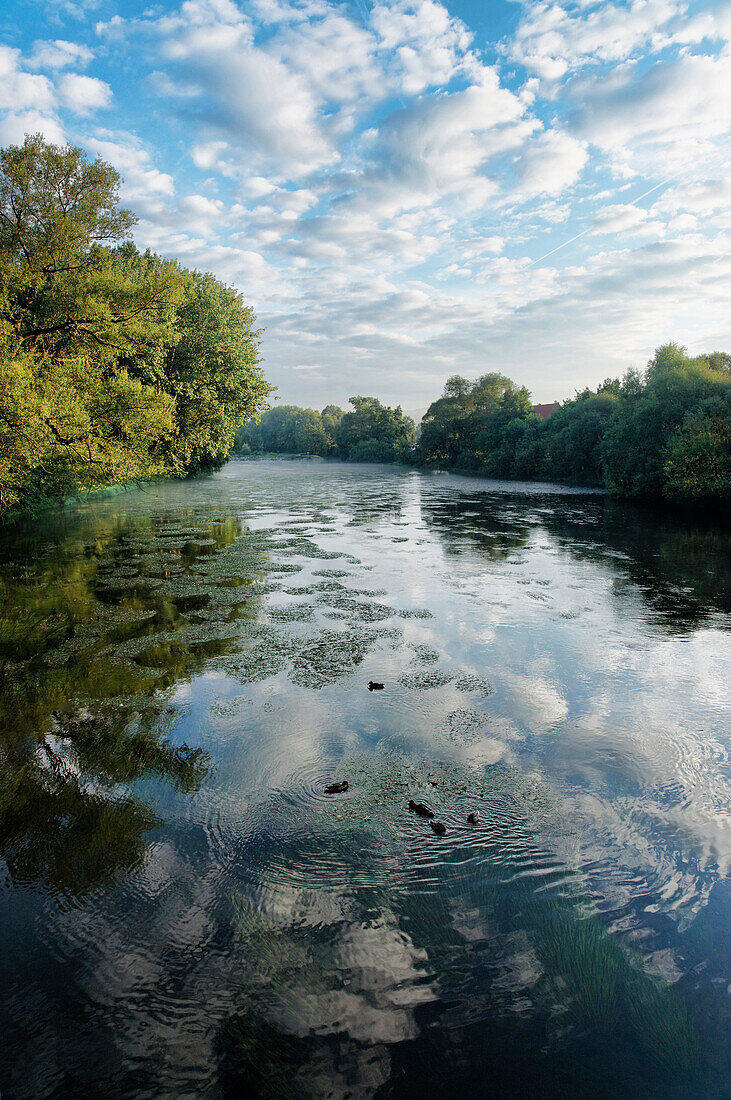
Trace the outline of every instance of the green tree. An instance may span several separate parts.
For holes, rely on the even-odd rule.
[[[413,420],[404,415],[399,405],[394,409],[382,405],[376,398],[357,396],[349,399],[354,411],[343,414],[335,432],[336,441],[339,455],[347,460],[352,454],[359,455],[365,453],[363,449],[357,450],[358,446],[369,441],[378,443],[378,461],[395,461],[404,457],[413,443],[415,432]],[[361,457],[355,460],[365,460]]]
[[[727,392],[729,385],[728,374],[713,368],[705,357],[689,358],[683,347],[670,343],[658,348],[643,377],[633,374],[625,377],[614,417],[603,439],[602,454],[607,488],[616,495],[643,498],[659,498],[663,496],[666,479],[666,449],[672,436],[688,416],[700,407],[709,398]]]
[[[174,398],[174,434],[162,446],[172,471],[192,474],[221,467],[230,454],[237,428],[245,418],[264,404],[272,388],[266,381],[258,365],[260,332],[256,330],[254,314],[235,290],[222,284],[211,275],[186,272],[184,295],[175,314],[175,339],[170,342],[158,383],[161,389]]]
[[[699,407],[687,414],[682,423],[672,434],[664,450],[664,472],[666,479],[662,494],[668,499],[681,502],[709,502],[713,500],[729,502],[731,498],[731,386],[723,395],[707,399]]]
[[[178,264],[147,253],[141,255],[127,239],[135,219],[118,205],[119,175],[99,158],[90,164],[77,147],[48,145],[40,135],[31,135],[22,145],[0,150],[0,514],[85,489],[163,474],[195,472],[221,464],[232,447],[236,426],[262,406],[270,390],[258,366],[258,339],[253,315],[236,293],[209,276],[185,271]]]

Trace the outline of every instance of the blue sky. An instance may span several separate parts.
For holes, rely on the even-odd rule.
[[[538,2],[402,0],[179,0],[152,5],[128,0],[4,0],[0,38],[0,145],[21,140],[31,130],[78,144],[112,162],[124,176],[123,199],[138,215],[137,241],[234,284],[254,307],[265,331],[262,348],[267,376],[279,387],[279,399],[319,407],[364,392],[419,412],[440,393],[446,376],[500,370],[528,385],[538,402],[570,396],[576,388],[644,364],[657,344],[674,338],[694,352],[731,348],[731,1]]]

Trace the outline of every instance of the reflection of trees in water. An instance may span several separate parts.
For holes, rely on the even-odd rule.
[[[731,530],[692,515],[607,500],[583,509],[554,507],[550,515],[540,517],[546,528],[572,554],[583,559],[610,565],[612,570],[632,583],[652,612],[669,632],[686,632],[700,626],[716,613],[731,611]]]
[[[523,515],[520,503],[510,502],[504,497],[487,497],[483,494],[468,495],[463,493],[450,497],[435,497],[423,493],[421,499],[421,516],[424,523],[439,536],[446,554],[455,557],[461,555],[465,549],[482,551],[489,560],[498,561],[508,559],[527,544],[535,524],[527,508]]]
[[[15,884],[41,884],[66,897],[80,898],[101,882],[141,865],[146,845],[145,834],[160,821],[148,805],[119,787],[154,774],[184,790],[196,790],[207,768],[202,750],[172,745],[162,737],[162,723],[151,708],[144,717],[132,722],[127,708],[116,712],[94,711],[59,714],[55,734],[36,737],[28,736],[0,746],[0,849]]]
[[[533,532],[543,528],[566,550],[579,559],[600,564],[636,586],[635,590],[668,631],[685,632],[703,624],[715,613],[731,610],[731,530],[698,517],[647,506],[639,506],[596,497],[552,496],[481,493],[456,495],[453,499],[421,497],[422,519],[438,534],[448,555],[459,555],[465,546],[482,551],[489,560],[505,559],[527,544]]]
[[[370,490],[366,489],[353,498],[346,498],[343,502],[346,511],[350,513],[349,525],[355,527],[367,525],[380,520],[395,521],[402,520],[403,510],[406,505],[405,488],[400,485],[398,481],[394,484],[384,478],[384,483]]]
[[[186,628],[208,603],[199,566],[239,538],[237,521],[204,522],[176,513],[175,524],[148,517],[85,516],[71,523],[65,516],[49,521],[40,540],[29,527],[9,534],[0,548],[0,849],[15,882],[40,882],[68,897],[82,896],[98,883],[140,864],[146,845],[145,834],[159,822],[151,808],[126,788],[145,777],[156,776],[185,791],[197,789],[207,769],[207,759],[200,749],[170,743],[172,716],[166,709],[166,689],[203,667],[211,651],[222,651],[215,637],[202,641],[173,641],[170,636]],[[219,601],[208,617],[222,621],[232,616],[232,600]],[[215,622],[206,621],[205,629],[215,635]],[[151,641],[155,659],[144,659]]]

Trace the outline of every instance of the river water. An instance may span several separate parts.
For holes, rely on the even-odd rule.
[[[727,1098],[731,1095],[729,817],[729,534],[718,527],[557,487],[498,483],[381,467],[307,461],[234,461],[213,478],[161,485],[87,503],[6,533],[0,540],[0,1089],[1,1098],[90,1097],[600,1097]],[[441,836],[407,806],[410,799],[427,804],[447,828]],[[344,779],[348,791],[326,796],[324,786]]]

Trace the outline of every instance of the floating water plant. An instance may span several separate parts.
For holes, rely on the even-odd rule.
[[[412,690],[424,690],[442,687],[454,680],[455,672],[440,669],[428,668],[410,672],[404,672],[399,677],[399,681],[403,686]]]

